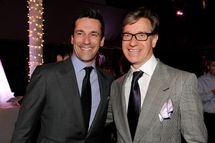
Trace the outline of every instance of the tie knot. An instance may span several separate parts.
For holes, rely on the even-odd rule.
[[[143,75],[143,71],[135,71],[137,72],[133,72],[133,81],[134,83],[138,81],[141,76]]]
[[[90,75],[91,72],[93,68],[92,66],[88,66],[90,67],[85,67],[84,69],[86,73],[86,75]]]

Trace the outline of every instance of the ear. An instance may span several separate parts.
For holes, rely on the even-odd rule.
[[[210,70],[210,66],[207,64],[206,68],[207,66],[207,70]]]
[[[103,37],[100,43],[100,47],[103,47],[104,45],[105,37]]]
[[[73,35],[71,35],[71,43],[73,46],[74,39]]]
[[[152,47],[155,48],[156,47],[156,43],[157,43],[159,37],[158,34],[154,34],[156,35],[153,35],[152,43]]]

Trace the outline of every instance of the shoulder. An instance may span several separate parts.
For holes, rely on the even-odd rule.
[[[114,79],[114,77],[113,73],[105,71],[98,67],[96,67],[97,73],[99,77],[104,79],[105,80],[111,81],[111,83]]]
[[[51,63],[40,65],[36,67],[33,73],[33,75],[35,74],[39,74],[39,73],[44,75],[48,75],[47,76],[54,74],[52,73],[61,72],[62,70],[66,71],[64,70],[71,70],[72,64],[73,63],[69,60],[66,60],[66,61]]]
[[[113,81],[113,84],[122,85],[124,81],[125,80],[127,75],[129,74],[127,73],[119,77]]]
[[[205,74],[200,76],[199,75],[198,80],[205,80],[207,78]]]
[[[174,67],[166,64],[160,61],[159,60],[158,65],[161,69],[161,67],[165,68],[170,72],[184,74],[194,74],[192,73],[187,71],[177,68]]]
[[[175,77],[179,77],[185,80],[188,78],[193,78],[197,79],[196,75],[194,75],[196,74],[188,71],[187,71],[176,68],[163,63],[159,61],[157,69],[157,72],[162,72],[162,71],[167,74],[171,77],[173,78]]]
[[[213,79],[209,73],[206,73],[198,77],[198,82],[202,83],[204,82],[208,83],[207,82],[213,81],[211,80]]]

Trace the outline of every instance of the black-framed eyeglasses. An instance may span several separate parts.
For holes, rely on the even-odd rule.
[[[154,34],[153,32],[151,33],[142,32],[134,34],[129,33],[125,32],[126,33],[122,33],[122,40],[124,41],[128,41],[132,40],[133,36],[134,36],[137,41],[145,41],[149,38],[148,37]]]

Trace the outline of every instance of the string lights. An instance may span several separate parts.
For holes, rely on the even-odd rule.
[[[203,10],[205,10],[206,4],[206,0],[202,0],[202,6]]]
[[[29,46],[28,44],[29,50],[29,77],[31,77],[31,75],[36,67],[36,66],[44,64],[43,63],[43,41],[44,43],[43,37],[44,33],[43,32],[43,20],[44,22],[43,15],[43,0],[28,0],[28,11],[29,9],[28,17],[29,31],[28,29],[29,36],[28,34],[29,40]]]

